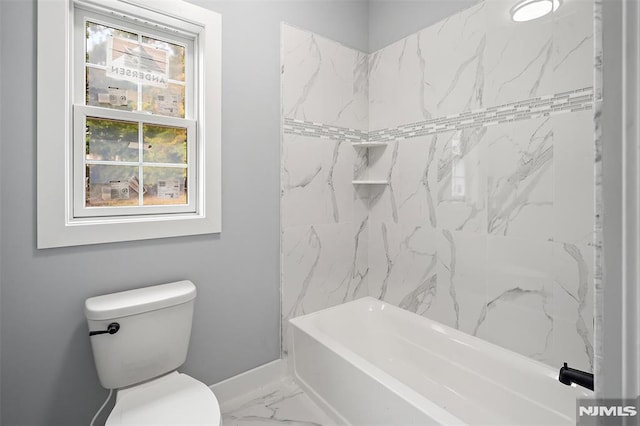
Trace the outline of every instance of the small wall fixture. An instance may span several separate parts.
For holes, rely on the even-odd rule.
[[[513,21],[520,22],[524,22],[536,19],[544,16],[552,12],[554,12],[561,6],[561,0],[521,0],[510,10]]]

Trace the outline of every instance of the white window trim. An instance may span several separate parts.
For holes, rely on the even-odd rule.
[[[219,14],[182,1],[130,0],[82,0],[84,4],[105,10],[117,10],[115,16],[134,17],[152,22],[164,21],[174,28],[197,34],[200,45],[196,52],[199,81],[197,132],[199,153],[196,166],[200,181],[196,213],[157,214],[142,216],[124,216],[104,218],[74,218],[72,193],[73,153],[72,145],[73,129],[73,105],[72,92],[73,59],[72,52],[73,0],[38,0],[37,139],[37,158],[38,248],[45,248],[148,239],[201,234],[217,233],[221,232],[221,18]]]

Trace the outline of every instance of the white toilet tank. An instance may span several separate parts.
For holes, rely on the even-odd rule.
[[[96,366],[101,386],[110,389],[117,389],[145,381],[174,370],[183,364],[186,358],[190,337],[196,288],[190,280],[171,283],[89,298],[85,303],[85,312],[90,332],[107,330],[110,324],[117,323],[120,329],[113,334],[106,333],[90,336]]]

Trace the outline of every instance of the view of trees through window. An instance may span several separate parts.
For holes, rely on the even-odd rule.
[[[126,121],[99,117],[86,117],[85,162],[86,207],[187,204],[187,128],[153,124],[138,120]],[[86,78],[86,105],[119,110],[151,113],[155,115],[185,118],[185,47],[172,43],[115,27],[87,21],[85,62]]]
[[[145,111],[157,114],[185,118],[185,48],[179,45],[108,26],[86,21],[86,104],[96,106],[136,111]],[[145,79],[149,74],[162,77],[163,81],[155,84],[149,79]],[[161,53],[156,58],[153,53]],[[156,71],[151,73],[145,71]]]
[[[86,121],[86,206],[158,205],[165,204],[187,204],[187,129],[174,127],[146,124],[142,124],[142,141],[139,140],[139,123],[88,117]],[[140,186],[143,190],[140,198]]]

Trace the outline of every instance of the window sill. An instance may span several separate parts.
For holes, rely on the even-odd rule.
[[[219,220],[214,220],[198,214],[172,214],[168,215],[157,215],[110,218],[76,218],[69,220],[62,226],[56,226],[53,222],[38,231],[38,248],[49,248],[139,240],[217,233],[221,231],[221,224]]]

